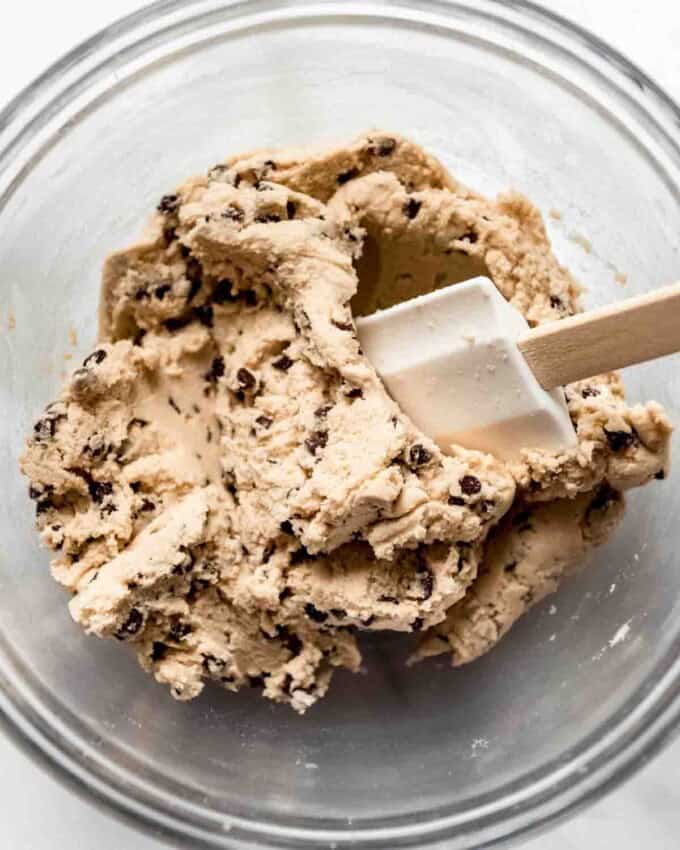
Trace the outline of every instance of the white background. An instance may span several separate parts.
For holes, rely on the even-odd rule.
[[[43,774],[0,733],[0,785],[2,824],[0,831],[0,848],[8,850],[60,850],[74,846],[86,850],[161,850],[165,845],[154,839],[145,837],[116,822],[70,794],[49,777]],[[662,850],[676,850],[680,845],[680,740],[625,785],[600,803],[548,834],[525,845],[524,850]],[[37,3],[7,3],[0,28],[0,107],[61,54],[108,23],[143,6],[138,0],[41,0]],[[612,43],[654,76],[676,99],[680,100],[680,8],[667,0],[549,0],[543,4],[575,20]]]

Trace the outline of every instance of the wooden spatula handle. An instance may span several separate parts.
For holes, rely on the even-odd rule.
[[[680,282],[668,287],[585,313],[536,327],[519,339],[518,346],[540,384],[547,389],[680,351]]]

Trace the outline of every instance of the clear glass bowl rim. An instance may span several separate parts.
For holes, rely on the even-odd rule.
[[[182,847],[342,847],[350,844],[377,848],[442,846],[439,842],[454,841],[456,847],[488,847],[527,837],[599,798],[648,762],[680,728],[680,639],[670,646],[667,652],[618,713],[576,748],[499,793],[498,800],[460,814],[445,815],[410,827],[375,821],[363,827],[319,829],[301,821],[276,824],[234,819],[227,838],[224,822],[202,816],[198,810],[182,812],[151,791],[144,800],[130,794],[119,774],[102,764],[84,763],[76,741],[55,725],[51,725],[31,706],[11,680],[0,659],[0,724],[19,747],[63,784],[109,813]],[[0,178],[11,166],[19,145],[36,137],[42,128],[78,95],[78,83],[85,81],[94,62],[100,72],[116,59],[110,48],[120,39],[133,39],[142,32],[172,32],[172,24],[194,10],[196,19],[209,10],[231,8],[231,15],[313,9],[322,14],[347,13],[358,4],[322,0],[160,0],[116,21],[63,56],[23,90],[0,113]],[[528,0],[374,0],[366,5],[384,11],[475,12],[481,9],[485,17],[503,22],[511,15],[531,33],[533,24],[565,41],[580,61],[595,60],[619,94],[633,84],[642,92],[666,151],[680,164],[680,147],[670,135],[680,129],[680,107],[663,89],[618,51],[582,27]],[[19,186],[23,170],[11,183],[11,191]]]

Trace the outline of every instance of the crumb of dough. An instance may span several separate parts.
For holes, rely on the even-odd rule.
[[[593,247],[591,241],[581,234],[573,231],[569,235],[569,239],[574,243],[582,247],[584,251],[588,254],[592,253]]]

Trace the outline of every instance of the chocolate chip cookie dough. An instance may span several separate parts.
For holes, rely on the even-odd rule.
[[[623,513],[622,490],[665,476],[670,426],[658,404],[627,406],[618,376],[611,374],[567,387],[568,404],[580,441],[574,450],[552,454],[527,448],[520,463],[505,464],[488,455],[459,448],[446,455],[412,424],[389,397],[357,341],[353,317],[482,273],[535,325],[578,311],[578,286],[551,253],[540,215],[527,199],[513,192],[490,201],[463,187],[417,145],[390,133],[372,132],[333,150],[263,151],[227,160],[162,198],[143,240],[106,260],[101,300],[100,343],[36,424],[22,459],[43,542],[55,551],[52,574],[71,593],[70,612],[87,632],[131,644],[140,662],[180,700],[195,697],[210,680],[232,691],[248,685],[302,712],[327,691],[334,666],[357,670],[361,661],[357,638],[365,630],[420,632],[417,657],[448,651],[459,665],[487,651],[531,604],[556,588],[589,548],[605,540]]]

